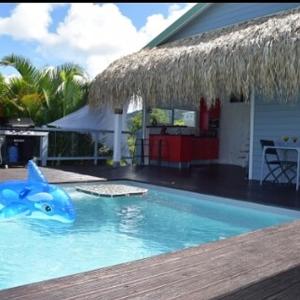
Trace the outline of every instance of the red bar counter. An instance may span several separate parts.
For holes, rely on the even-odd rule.
[[[218,138],[214,137],[198,137],[186,135],[149,135],[149,152],[150,160],[159,160],[171,162],[184,163],[190,163],[194,160],[209,160],[218,159],[219,146],[219,142]]]

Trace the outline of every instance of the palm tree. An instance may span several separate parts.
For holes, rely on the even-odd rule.
[[[4,76],[3,77],[0,73],[0,117],[1,119],[4,118],[5,114],[4,110],[5,108],[5,99],[7,92],[7,84],[6,84]]]
[[[45,77],[49,79],[50,82],[49,85],[51,89],[49,92],[49,96],[52,95],[52,98],[49,97],[48,104],[48,108],[53,120],[66,115],[72,112],[85,104],[86,104],[89,85],[83,70],[79,65],[73,64],[67,63],[69,64],[64,64],[56,68],[48,69]]]
[[[77,109],[86,103],[87,95],[89,84],[82,68],[78,65],[69,63],[55,68],[44,68],[40,70],[33,66],[33,64],[26,58],[12,54],[13,55],[6,56],[0,61],[0,65],[14,67],[20,75],[20,77],[15,77],[10,80],[3,89],[5,96],[5,101],[6,113],[10,115],[26,116],[30,117],[39,125],[51,122]],[[1,81],[0,79],[0,94],[1,92]]]

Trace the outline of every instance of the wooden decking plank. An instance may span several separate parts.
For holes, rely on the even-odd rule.
[[[210,299],[206,295],[204,298],[200,295],[203,295],[205,291],[193,298],[190,297],[196,286],[206,283],[200,279],[206,277],[201,274],[196,274],[188,277],[186,281],[173,281],[172,285],[164,284],[154,287],[149,286],[145,286],[143,291],[136,290],[133,294],[131,290],[127,293],[120,293],[120,294],[113,292],[109,294],[99,293],[99,291],[93,291],[84,295],[84,296],[80,295],[64,298],[67,300],[73,300],[82,299],[86,296],[89,299],[98,299],[99,295],[107,300],[118,299],[122,300],[127,299],[183,299],[181,298],[189,299]],[[214,287],[218,284],[224,284],[224,275],[219,272],[215,272],[220,277],[208,278],[207,280],[209,287]],[[245,272],[235,273],[235,277],[238,277],[242,275],[248,274],[248,271],[243,271]],[[230,277],[226,280],[229,280],[234,277]],[[214,279],[217,282],[213,282]],[[214,292],[219,292],[219,290]]]
[[[117,287],[115,285],[114,290],[115,293]],[[245,265],[244,261],[242,264]],[[103,296],[103,291],[101,293]],[[224,259],[224,257],[221,258]],[[150,285],[153,286],[153,284]],[[275,246],[275,245],[274,244],[274,246]],[[276,246],[277,246],[277,245],[276,244]],[[223,263],[223,262],[222,261],[222,263]],[[207,273],[207,270],[206,271]],[[177,274],[178,274],[178,273],[177,272]],[[160,279],[161,279],[161,278],[160,277]],[[161,283],[161,280],[160,281]],[[94,288],[95,288],[95,287],[94,286]],[[71,299],[71,298],[70,297],[70,299]]]
[[[229,263],[237,253],[242,253],[241,249],[250,253],[252,257],[252,264],[256,265],[263,258],[268,260],[268,257],[263,257],[256,256],[256,243],[260,244],[260,250],[268,256],[269,254],[267,242],[271,243],[272,247],[278,251],[284,252],[287,243],[291,244],[296,243],[298,233],[300,229],[300,222],[275,228],[269,228],[245,235],[233,238],[216,243],[185,250],[175,253],[152,258],[92,272],[92,278],[90,286],[86,280],[90,279],[90,272],[85,273],[82,278],[80,275],[70,276],[60,280],[52,280],[42,283],[38,283],[34,285],[21,287],[0,292],[0,299],[44,299],[46,295],[55,300],[58,292],[66,299],[74,294],[73,278],[77,283],[81,285],[79,290],[75,297],[98,296],[111,295],[112,297],[122,295],[127,295],[132,288],[136,294],[137,286],[142,291],[147,289],[147,286],[153,287],[162,285],[162,275],[169,268],[180,265],[182,269],[173,272],[174,276],[172,278],[172,274],[164,275],[167,284],[174,284],[177,275],[181,283],[186,278],[189,271],[192,276],[195,272],[199,272],[197,283],[201,282],[203,277],[202,270],[198,270],[202,260],[208,265],[204,269],[209,271],[211,265],[220,266],[215,264],[215,260],[219,261],[220,265]],[[140,277],[139,281],[133,284],[130,275],[133,272],[137,272],[136,277]],[[118,277],[125,270],[123,277],[128,277],[128,283],[121,281],[121,287]],[[289,260],[294,263],[299,259],[297,251]],[[251,267],[242,260],[239,264],[244,268]],[[191,257],[191,262],[182,265],[182,259],[187,260]],[[199,258],[199,264],[193,266],[194,260]],[[149,277],[152,267],[154,274],[154,278]],[[131,271],[126,273],[126,267],[130,267]],[[157,275],[154,271],[161,268]],[[94,290],[93,294],[89,294],[89,290]],[[104,278],[110,279],[104,283]],[[294,247],[298,252],[299,247]],[[155,265],[159,262],[159,268]],[[217,269],[213,271],[220,273]],[[63,286],[61,290],[59,283]],[[147,265],[149,273],[147,275]],[[108,291],[107,295],[103,291]],[[56,283],[51,286],[53,281]],[[166,259],[166,265],[163,264]],[[122,294],[116,294],[117,291]],[[75,279],[79,279],[78,283]],[[227,274],[220,274],[223,276]]]
[[[224,269],[224,265],[228,265],[228,261],[224,260],[221,255],[214,263],[214,267],[210,269],[210,264],[204,265],[201,270],[198,266],[180,270],[176,273],[170,274],[156,278],[150,278],[144,282],[139,281],[135,283],[130,282],[120,287],[115,287],[107,291],[98,291],[96,285],[94,290],[84,294],[93,300],[93,294],[96,298],[99,294],[107,300],[114,299],[137,299],[141,297],[144,299],[159,299],[163,296],[167,299],[171,299],[180,293],[185,296],[195,290],[199,291],[199,284],[202,288],[196,298],[208,291],[212,295],[226,290],[227,284],[231,288],[236,281],[241,282],[240,276],[247,275],[246,281],[253,280],[257,280],[259,271],[265,273],[272,272],[277,268],[281,267],[282,263],[290,261],[289,258],[279,262],[275,258],[263,264],[259,264],[251,259],[242,259],[239,264],[233,263],[233,267]],[[75,299],[80,299],[81,295],[76,295],[78,296],[67,298],[68,300]],[[219,271],[222,267],[226,274]],[[283,251],[286,245],[281,245]],[[297,259],[300,260],[300,253]],[[228,258],[232,260],[232,255]]]
[[[187,297],[192,300],[201,299],[208,299],[211,297],[219,297],[223,294],[231,294],[235,290],[243,286],[246,281],[246,285],[250,283],[255,287],[261,279],[266,277],[264,276],[270,276],[276,268],[277,268],[283,265],[277,262],[273,262],[272,264],[267,264],[259,268],[256,268],[250,271],[246,271],[238,273],[233,276],[229,276],[227,279],[223,278],[222,280],[210,284],[209,286],[201,288],[202,289],[196,288],[187,292],[186,290],[181,296]],[[263,299],[263,297],[267,297],[273,294],[275,290],[279,287],[272,285],[274,291],[266,290],[260,290],[259,294],[260,296],[255,298],[251,296],[249,299]],[[255,272],[260,272],[264,274],[263,278]],[[235,299],[244,299],[243,297],[239,297]],[[288,267],[292,267],[294,265],[287,265]],[[248,290],[247,294],[251,295]]]
[[[78,282],[75,287],[72,281],[72,289],[68,293],[68,297],[71,297],[73,295],[77,295],[81,293],[85,293],[82,288],[81,284],[84,284],[84,289],[88,290],[97,287],[97,290],[102,287],[102,291],[109,289],[113,289],[118,287],[119,285],[126,284],[130,277],[130,282],[135,281],[139,281],[145,278],[142,276],[147,274],[146,279],[148,279],[151,277],[158,277],[162,275],[162,274],[173,273],[183,268],[188,268],[192,263],[193,267],[197,261],[198,257],[196,256],[192,262],[188,262],[190,257],[186,257],[186,259],[183,263],[180,259],[180,264],[175,266],[177,268],[167,271],[163,271],[160,264],[154,266],[156,267],[149,270],[147,267],[143,268],[144,273],[140,273],[140,269],[137,269],[129,278],[127,273],[123,274],[114,274],[117,276],[111,277],[107,277],[103,280],[100,275],[98,278],[93,278],[93,280]],[[52,295],[56,297],[63,296],[65,287],[71,287],[69,283],[64,287],[58,286],[58,289],[53,289]],[[38,294],[43,294],[44,291],[40,291]],[[36,293],[32,294],[31,292],[31,296],[33,295],[37,296]],[[21,297],[17,299],[22,299],[22,297]],[[25,295],[22,296],[25,297]]]
[[[23,293],[27,291],[30,293],[38,287],[39,288],[47,282],[47,289],[56,289],[62,287],[72,285],[85,283],[89,281],[98,280],[102,280],[105,278],[111,278],[118,277],[120,273],[130,276],[130,273],[151,268],[156,266],[160,267],[163,263],[164,266],[170,263],[175,263],[179,260],[186,259],[188,260],[204,252],[211,251],[211,244],[204,244],[203,246],[190,248],[168,254],[164,254],[157,256],[136,261],[134,263],[130,262],[114,266],[72,275],[61,278],[52,279],[48,281],[18,287],[7,290],[0,291],[0,294],[10,290],[17,292],[21,289]],[[223,240],[214,245],[214,250],[222,249],[228,245],[227,240]],[[246,236],[241,236],[241,242],[248,242]],[[259,234],[259,231],[251,233],[254,235]],[[276,234],[276,232],[270,232],[270,234]],[[272,230],[272,228],[268,228],[267,230]],[[144,264],[146,260],[147,264]]]
[[[233,251],[230,248],[235,248],[237,246],[235,245],[231,245],[231,243],[228,243],[229,241],[224,240],[224,242],[219,244],[226,244],[222,247],[217,247],[216,248],[217,244],[213,244],[215,245],[215,249],[211,249],[211,245],[207,245],[204,247],[203,248],[204,249],[208,247],[209,246],[210,252],[209,256],[211,256],[213,250],[214,252],[214,256],[216,256],[218,255],[218,251],[222,253],[225,251],[230,252],[228,251]],[[77,284],[73,279],[79,278],[75,274],[74,278],[71,278],[70,276],[71,282],[71,284],[69,279],[67,284],[63,284],[63,286],[60,286],[60,284],[65,283],[64,281],[62,282],[56,279],[57,280],[51,280],[57,283],[55,287],[55,285],[52,287],[55,292],[56,293],[58,289],[63,289],[63,288],[72,284],[72,290],[74,290],[74,284]],[[99,276],[96,275],[97,271],[94,275],[92,281],[92,285],[94,280],[99,281],[102,283],[105,276],[102,276],[102,272],[98,272],[100,273]],[[83,276],[83,280],[79,280],[78,285],[79,283],[81,285],[83,282],[85,285],[86,286],[90,280],[89,276]],[[185,254],[185,252],[191,252],[191,254],[195,251],[198,252],[198,251],[202,249],[202,247],[197,247],[197,248],[181,251],[183,252],[179,254]],[[250,241],[246,239],[245,240],[246,236],[243,237],[239,237],[244,239],[237,241],[241,244],[245,239],[244,243],[247,243],[245,244],[243,244],[242,247],[243,247],[247,246],[245,245],[250,242],[251,244],[251,239]],[[194,257],[197,261],[199,258],[200,257],[193,255],[192,257],[188,256],[186,257],[188,262],[188,260],[193,258]],[[148,266],[143,269],[148,273],[150,268],[152,268],[152,265],[146,265]],[[135,269],[132,271],[137,272],[139,272],[139,276],[142,277],[139,269]],[[167,267],[168,263],[168,260],[165,264],[164,262],[164,267]],[[188,267],[188,266],[185,261],[183,265],[186,267]],[[273,234],[278,234],[278,232],[274,231],[274,228],[273,230]],[[230,249],[224,249],[224,248],[226,245]],[[171,263],[177,263],[176,261],[172,260]],[[203,252],[208,252],[206,251],[200,251],[199,253],[201,254]],[[185,258],[180,258],[180,263],[181,261]],[[174,253],[170,255],[178,255],[177,253],[175,254]],[[271,234],[268,236],[270,237],[273,235]],[[125,273],[126,278],[128,274]],[[120,276],[115,274],[116,277]],[[252,235],[255,235],[255,233],[252,233]],[[112,278],[113,281],[116,279]],[[168,255],[165,257],[168,258]],[[159,259],[159,257],[155,258],[158,259]],[[160,269],[160,265],[158,265],[159,267]],[[118,274],[120,273],[118,272],[117,272]],[[65,278],[68,279],[68,277]],[[51,281],[48,282],[51,283]],[[190,250],[195,250],[193,251]],[[131,265],[130,263],[129,266]]]
[[[299,300],[300,298],[300,282],[298,281],[297,283],[286,285],[288,286],[282,286],[282,291],[271,296],[272,297],[268,297],[264,300],[284,300],[288,299]],[[297,275],[298,276],[300,275],[300,271]],[[257,291],[260,292],[261,290]],[[289,279],[288,277],[287,279]],[[248,299],[250,299],[249,297]]]
[[[246,286],[237,288],[234,292],[217,297],[216,300],[237,300],[244,299],[242,300],[263,299],[269,300],[280,299],[300,299],[300,265],[297,266],[283,272],[281,272],[274,276],[269,277],[254,284],[250,284]]]

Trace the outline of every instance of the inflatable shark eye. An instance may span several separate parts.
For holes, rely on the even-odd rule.
[[[49,204],[44,204],[42,207],[43,210],[47,213],[51,213],[53,209],[52,208]]]

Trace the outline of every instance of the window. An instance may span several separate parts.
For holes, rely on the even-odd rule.
[[[191,127],[195,127],[196,123],[196,112],[194,111],[184,110],[178,109],[174,109],[174,120],[173,125],[179,125]]]
[[[172,110],[168,109],[153,108],[150,115],[150,124],[154,125],[152,126],[161,125],[171,125],[172,123]]]
[[[152,126],[169,125],[185,126],[190,127],[196,127],[196,115],[197,117],[196,111],[192,111],[179,109],[171,109],[153,108],[150,112],[150,123]]]

